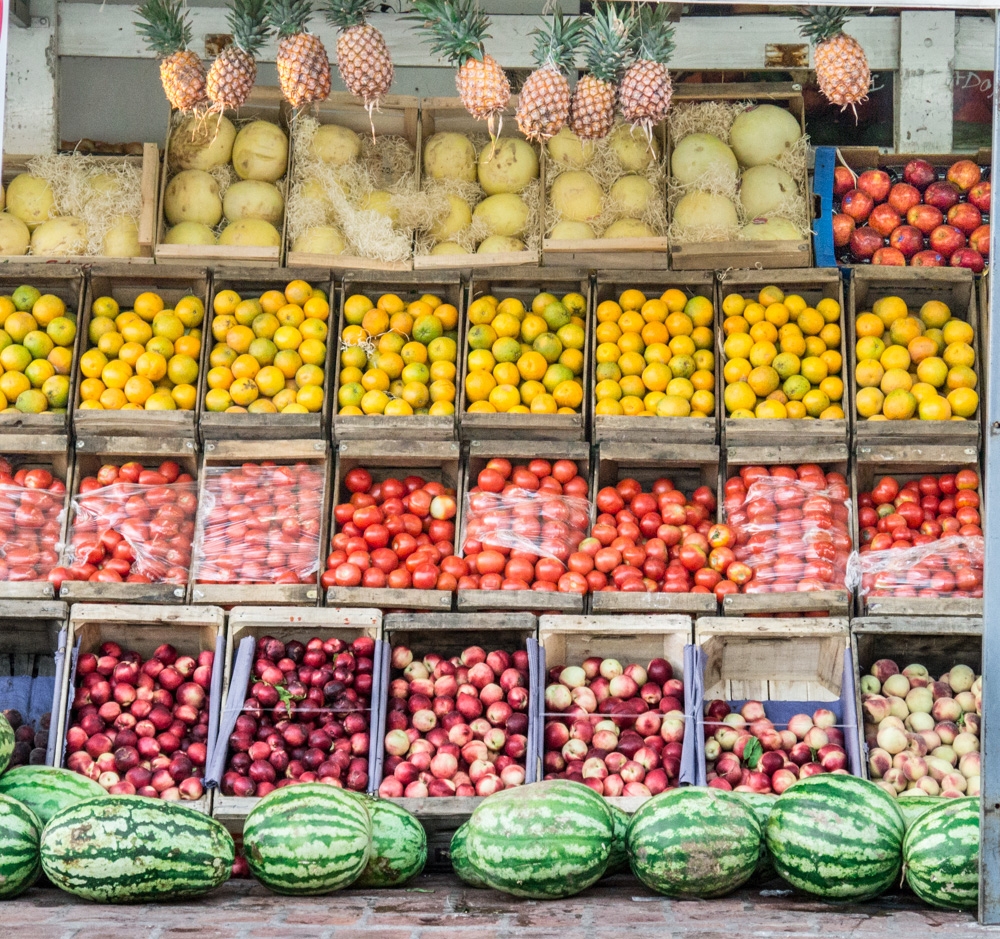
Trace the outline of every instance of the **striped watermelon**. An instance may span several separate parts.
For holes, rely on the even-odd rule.
[[[355,882],[365,869],[371,852],[372,822],[365,799],[346,790],[322,783],[308,783],[276,789],[261,799],[245,820],[243,840],[246,857],[252,874],[266,886],[277,893],[293,895],[320,895],[344,888]]]
[[[498,792],[482,801],[470,817],[466,846],[468,860],[488,886],[512,895],[536,899],[550,899],[572,896],[599,880],[606,870],[613,840],[613,820],[604,799],[585,785],[565,780],[549,780]]]
[[[476,888],[488,888],[487,884],[469,862],[466,849],[466,840],[468,832],[468,821],[458,828],[451,839],[449,853],[453,869],[460,879],[469,886]]]
[[[0,777],[0,794],[14,798],[31,808],[43,826],[58,812],[79,802],[107,795],[106,790],[95,781],[71,770],[37,765],[26,765],[13,768]]]
[[[750,882],[761,884],[773,879],[777,876],[766,844],[766,840],[763,836],[769,816],[777,798],[774,794],[751,792],[738,792],[737,795],[745,801],[751,808],[761,828],[762,834],[759,859]]]
[[[627,829],[631,819],[630,815],[619,808],[609,804],[608,807],[612,815],[613,823],[613,834],[611,852],[607,869],[605,875],[611,875],[628,869],[628,853],[626,839]]]
[[[663,792],[644,803],[633,816],[627,834],[628,849],[633,873],[648,887],[671,898],[711,898],[725,895],[746,882],[754,872],[760,857],[761,830],[753,809],[736,794],[714,789],[690,787]]]
[[[868,899],[876,897],[898,880],[902,861],[901,852],[904,824],[895,799],[871,782],[847,775],[821,774],[797,781],[781,795],[774,806],[766,828],[767,845],[777,872],[794,887],[825,898]]]
[[[235,856],[234,840],[219,822],[179,803],[138,796],[110,795],[80,802],[57,813],[44,828],[41,840],[41,861],[44,872],[55,885],[75,895],[100,902],[123,903],[178,899],[203,895],[228,880]]]
[[[0,773],[4,772],[8,767],[15,745],[15,737],[13,729],[7,719],[0,713]]]
[[[400,886],[421,872],[427,860],[427,837],[423,826],[413,814],[388,800],[376,799],[368,802],[368,810],[371,818],[372,832],[371,853],[366,867],[354,885],[358,887],[389,887]]]
[[[926,814],[951,801],[941,796],[911,796],[904,792],[897,799],[897,806],[901,812],[906,830],[910,829],[914,823]]]
[[[980,806],[978,796],[944,800],[946,804],[936,807],[912,824],[903,841],[904,872],[909,886],[923,901],[933,906],[948,909],[976,911],[978,904],[980,824]]]
[[[8,796],[0,796],[0,899],[13,898],[29,888],[36,882],[40,872],[39,845],[43,825],[29,807]]]

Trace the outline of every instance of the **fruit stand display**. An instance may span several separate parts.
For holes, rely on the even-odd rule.
[[[71,609],[61,717],[64,722],[54,763],[94,779],[111,794],[136,794],[169,800],[180,800],[206,815],[211,809],[211,795],[204,787],[205,768],[210,760],[221,704],[224,615],[220,608],[208,606],[173,607],[101,604],[78,604]]]
[[[372,790],[373,767],[369,764],[380,681],[377,669],[382,620],[378,610],[235,608],[229,612],[225,662],[223,706],[216,756],[208,776],[220,785],[213,803],[213,815],[236,834],[241,832],[248,813],[278,782],[308,774],[301,782],[334,777],[349,790],[361,792]],[[271,733],[260,736],[265,724],[271,724]],[[274,723],[286,719],[275,732]]]
[[[333,437],[338,440],[376,437],[397,440],[413,435],[420,439],[455,439],[457,432],[458,389],[461,385],[465,314],[465,290],[458,275],[446,273],[391,274],[374,277],[347,272],[343,280],[337,322],[336,361],[334,371]]]
[[[461,479],[459,444],[451,441],[410,441],[403,452],[395,441],[342,440],[337,446],[332,489],[333,517],[330,523],[330,551],[321,580],[328,607],[375,607],[385,610],[420,609],[450,611],[458,581],[452,568],[465,569],[465,562],[455,556],[460,520],[461,495],[458,490]]]
[[[201,377],[207,370],[206,310],[209,299],[209,280],[207,269],[167,268],[141,273],[103,265],[90,270],[84,315],[80,321],[81,341],[80,373],[72,425],[77,436],[110,435],[136,435],[196,439]],[[158,412],[137,417],[131,412],[138,408]]]
[[[715,445],[719,437],[721,361],[714,344],[718,326],[715,308],[715,277],[711,272],[627,275],[612,271],[597,271],[594,293],[595,312],[590,343],[594,373],[590,404],[591,438],[594,442],[635,440]],[[656,420],[644,420],[652,413]]]

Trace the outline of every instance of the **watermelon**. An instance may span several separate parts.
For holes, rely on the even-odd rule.
[[[95,781],[85,776],[67,769],[33,765],[26,765],[13,768],[0,777],[0,794],[14,798],[31,808],[37,816],[43,827],[57,812],[83,801],[107,795],[106,790]]]
[[[761,828],[762,835],[758,862],[751,879],[753,883],[762,884],[774,879],[777,875],[767,849],[766,840],[763,836],[769,816],[777,798],[774,794],[751,792],[737,792],[738,796],[748,803],[754,813]]]
[[[876,897],[898,880],[902,862],[903,820],[895,799],[871,782],[847,775],[821,774],[797,781],[779,797],[772,811],[766,827],[767,846],[778,874],[794,887],[825,898],[865,900]]]
[[[3,773],[8,767],[15,745],[15,736],[14,731],[6,717],[0,714],[0,773]]]
[[[939,796],[915,796],[902,793],[897,799],[897,804],[904,821],[904,825],[907,831],[918,820],[926,814],[952,800]]]
[[[487,888],[488,886],[479,873],[470,864],[466,850],[466,840],[468,832],[468,821],[458,828],[451,839],[449,852],[453,869],[462,881],[473,888]]]
[[[40,872],[39,845],[43,826],[31,808],[4,794],[0,799],[0,899],[12,898],[30,888],[38,878]]]
[[[127,795],[110,795],[77,803],[56,813],[44,828],[41,840],[41,862],[44,872],[55,885],[75,895],[100,902],[124,903],[179,899],[203,895],[228,880],[235,856],[234,840],[219,822],[180,803]]]
[[[980,825],[980,806],[978,796],[945,800],[946,804],[938,806],[914,822],[907,832],[903,842],[904,869],[907,882],[916,895],[930,905],[946,909],[975,911],[978,905]]]
[[[613,837],[612,816],[603,798],[585,785],[567,780],[548,780],[498,792],[482,801],[470,817],[466,845],[467,858],[489,887],[512,895],[534,899],[551,899],[573,896],[599,880],[607,868]]]
[[[631,819],[630,815],[617,807],[612,805],[608,805],[613,821],[613,835],[611,851],[606,875],[611,875],[628,869],[628,853],[626,839],[626,832]]]
[[[274,892],[292,895],[319,895],[347,887],[357,879],[365,869],[371,853],[372,821],[364,798],[344,789],[321,783],[308,783],[276,789],[261,799],[245,820],[243,840],[246,858],[252,874]]]
[[[711,898],[725,895],[746,882],[754,872],[760,857],[761,829],[753,809],[736,794],[714,789],[690,787],[663,792],[644,803],[633,816],[626,835],[632,872],[648,887],[667,896],[679,898]]]
[[[372,832],[371,853],[366,867],[355,883],[356,887],[389,887],[400,886],[423,871],[427,858],[427,839],[424,827],[414,815],[396,804],[382,798],[368,802],[368,810],[371,818]]]

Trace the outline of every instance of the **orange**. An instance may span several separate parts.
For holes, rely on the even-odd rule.
[[[886,348],[885,344],[880,338],[869,336],[858,340],[856,344],[856,355],[858,360],[880,360]]]
[[[754,343],[747,358],[754,367],[771,365],[776,356],[777,351],[773,343],[768,341],[762,341]]]
[[[784,292],[778,287],[774,285],[770,285],[761,289],[758,297],[760,304],[767,304],[784,301],[785,297]]]
[[[948,371],[946,384],[949,390],[961,388],[975,388],[978,381],[976,374],[973,369],[967,366],[955,366]]]
[[[796,323],[804,335],[809,336],[814,336],[818,335],[826,324],[824,317],[816,310],[807,308],[800,313],[796,319]]]
[[[885,327],[890,327],[893,322],[908,315],[908,309],[905,301],[899,297],[891,296],[881,298],[875,302],[872,308],[872,312],[881,319]]]
[[[791,314],[787,306],[783,303],[772,303],[765,308],[765,320],[777,327],[783,326],[789,322]]]
[[[599,303],[596,312],[597,323],[614,322],[621,316],[622,310],[618,303],[611,300],[606,300]]]
[[[138,343],[144,345],[153,338],[153,334],[151,326],[143,320],[139,319],[135,319],[123,325],[120,331],[125,341]]]
[[[654,321],[647,323],[642,329],[640,334],[643,341],[647,346],[652,344],[661,343],[666,343],[670,337],[670,333],[667,326],[660,322]]]
[[[298,329],[292,326],[281,326],[275,333],[272,340],[279,350],[297,350],[303,341],[302,336]]]
[[[688,400],[679,396],[667,394],[657,402],[655,414],[660,417],[686,417],[690,415],[691,411],[691,406]]]
[[[523,354],[517,359],[517,368],[520,374],[523,379],[539,380],[543,377],[548,366],[548,362],[542,354],[536,351],[531,351]]]
[[[776,327],[771,323],[762,321],[751,326],[749,333],[751,339],[755,342],[764,342],[775,343],[778,339],[778,333]]]
[[[690,316],[681,312],[676,313],[671,313],[667,318],[665,325],[671,337],[676,336],[686,336],[691,334],[694,328],[694,324]]]
[[[715,381],[715,377],[713,372],[705,370],[697,370],[689,377],[693,387],[698,390],[714,390]]]
[[[635,396],[624,396],[619,403],[625,416],[635,416],[641,414],[645,411],[645,404],[642,398]]]
[[[633,375],[629,376],[624,376],[619,383],[623,393],[623,397],[635,396],[636,397],[643,397],[647,390],[640,375]]]
[[[241,302],[234,311],[233,315],[239,325],[251,325],[255,318],[259,315],[263,315],[263,311],[259,300],[249,299]]]
[[[820,330],[819,337],[826,345],[828,349],[833,349],[839,347],[841,342],[841,331],[840,326],[834,323],[828,323]]]
[[[153,384],[148,378],[136,375],[130,378],[126,383],[123,390],[127,400],[132,403],[142,405],[154,393],[155,389]]]
[[[744,333],[749,332],[749,324],[743,316],[730,316],[723,322],[723,331],[726,336],[736,333]]]
[[[734,293],[728,295],[723,299],[722,308],[724,313],[727,317],[738,316],[741,314],[746,304],[746,300],[739,294]]]
[[[118,388],[107,388],[101,395],[98,400],[105,409],[110,410],[120,410],[128,400],[123,390]]]
[[[960,417],[970,418],[974,416],[979,404],[979,397],[976,391],[969,387],[962,387],[949,391],[947,399],[953,414]]]
[[[305,316],[300,306],[293,304],[286,304],[277,311],[275,315],[281,325],[298,327],[304,322]]]
[[[817,311],[823,315],[826,323],[835,323],[839,320],[841,313],[841,308],[839,303],[832,298],[824,298],[816,304]]]
[[[296,403],[302,406],[310,413],[316,413],[322,409],[324,397],[324,392],[321,386],[315,385],[308,385],[299,389],[296,395]]]
[[[727,384],[732,384],[737,382],[744,381],[749,374],[753,367],[747,359],[743,358],[735,358],[727,361],[723,369],[724,378]]]
[[[662,299],[653,298],[646,301],[641,308],[640,312],[644,320],[648,323],[655,322],[661,324],[665,323],[669,315],[673,312],[668,304]]]
[[[534,397],[530,405],[530,409],[531,413],[556,413],[558,406],[551,394],[543,393]]]
[[[373,308],[373,304],[369,298],[363,295],[355,294],[344,300],[344,317],[346,322],[350,325],[360,325],[365,314]],[[306,314],[308,317],[308,311],[306,310]]]
[[[154,382],[160,381],[166,375],[167,369],[167,361],[163,356],[158,353],[152,352],[146,352],[139,356],[135,364],[135,370],[137,374],[147,378]]]
[[[646,367],[641,374],[642,381],[646,389],[653,391],[664,391],[672,376],[670,369],[665,364],[654,362]]]
[[[640,291],[636,289],[627,289],[619,297],[619,304],[624,311],[633,311],[640,310],[646,301],[646,296]]]
[[[907,371],[900,369],[887,369],[884,374],[880,384],[880,389],[887,395],[896,390],[910,391],[913,383],[911,375]]]
[[[144,292],[135,299],[133,306],[134,311],[147,323],[151,323],[156,314],[160,312],[164,309],[164,303],[162,299],[159,295],[152,292]]]
[[[87,378],[99,378],[103,369],[108,363],[108,359],[103,353],[96,349],[90,349],[81,356],[80,361],[80,371]]]
[[[283,291],[275,290],[268,290],[261,295],[259,300],[262,310],[267,313],[276,314],[279,309],[289,303]]]
[[[248,326],[237,325],[230,329],[225,336],[225,342],[232,349],[239,354],[247,353],[250,345],[256,337],[252,329]]]
[[[870,359],[858,361],[855,372],[855,378],[857,383],[861,388],[876,387],[880,385],[885,371],[882,365],[877,361]]]
[[[330,308],[329,304],[324,297],[309,297],[302,306],[304,314],[307,319],[315,319],[321,321],[326,321],[329,316]]]
[[[918,415],[921,420],[949,420],[952,416],[952,412],[951,407],[947,399],[939,395],[927,398],[919,403],[918,408]]]
[[[866,387],[858,391],[856,398],[857,413],[861,416],[867,418],[871,417],[882,412],[883,404],[885,397],[881,391],[876,387]]]
[[[931,356],[922,360],[916,369],[917,378],[922,382],[928,383],[936,388],[942,387],[945,383],[949,373],[948,365],[940,358],[936,356]]]
[[[236,405],[245,406],[256,400],[259,395],[259,390],[255,382],[250,378],[240,378],[235,380],[227,391]]]
[[[376,304],[377,308],[391,314],[392,313],[400,312],[406,308],[406,304],[395,294],[388,293],[380,296]]]
[[[942,328],[943,338],[947,346],[956,343],[962,343],[968,345],[972,344],[974,336],[974,332],[971,326],[967,323],[961,320],[955,319],[949,319]]]
[[[693,411],[697,411],[706,414],[714,414],[715,408],[715,397],[713,392],[709,390],[698,389],[691,397],[691,406]]]
[[[204,303],[197,297],[189,295],[180,299],[175,305],[174,310],[175,314],[181,321],[186,328],[193,328],[201,326],[205,315]]]
[[[126,363],[119,360],[111,360],[103,369],[101,373],[101,379],[107,388],[123,389],[129,378],[131,378],[133,373],[131,367]]]
[[[496,381],[490,372],[475,370],[468,373],[465,379],[465,389],[467,398],[471,402],[485,401],[496,386]]]
[[[86,378],[80,384],[80,396],[82,401],[97,401],[105,388],[104,384],[97,378]]]
[[[624,412],[620,403],[616,400],[609,398],[596,401],[595,408],[595,414],[601,416],[621,416]]]
[[[784,403],[776,400],[766,400],[759,403],[755,410],[755,417],[763,419],[784,419],[789,417]]]
[[[963,366],[970,367],[974,364],[975,358],[974,351],[970,345],[964,342],[957,341],[948,344],[944,351],[942,358],[951,367]],[[26,346],[28,342],[27,336],[25,342]]]
[[[231,370],[226,367],[218,366],[210,369],[206,377],[208,387],[211,389],[217,388],[228,389],[234,380],[234,376]]]
[[[617,322],[624,334],[630,332],[639,334],[646,322],[639,313],[632,311],[625,311]]]
[[[220,388],[216,388],[208,391],[205,396],[204,401],[204,405],[209,411],[216,412],[222,412],[227,410],[232,404],[232,399],[227,389]]]
[[[313,295],[313,289],[310,284],[303,280],[294,280],[286,285],[284,292],[285,297],[289,303],[296,304],[300,306],[309,300]]]
[[[200,353],[201,345],[200,339],[190,336],[183,336],[174,341],[174,349],[176,354],[185,355],[197,359]]]
[[[735,333],[726,338],[723,348],[724,353],[727,359],[748,358],[751,350],[754,344],[754,340],[747,333]]]
[[[30,311],[40,325],[44,327],[57,317],[63,316],[66,310],[65,303],[57,296],[50,294],[43,294],[35,302]]]
[[[241,354],[233,363],[231,367],[231,372],[235,379],[246,378],[254,378],[260,370],[261,366],[257,359],[248,354]]]
[[[941,328],[945,327],[951,317],[951,312],[947,305],[940,301],[928,301],[922,305],[918,315],[920,319],[927,328]]]
[[[818,389],[812,389],[803,396],[802,403],[805,407],[808,415],[818,418],[823,411],[830,406],[830,399],[825,393]]]
[[[689,317],[695,327],[709,327],[714,323],[715,312],[712,300],[705,296],[697,295],[689,299],[685,305],[683,312]]]
[[[755,367],[747,378],[747,384],[757,396],[764,397],[777,389],[780,384],[778,373],[769,365]]]
[[[868,312],[864,312],[856,318],[855,328],[856,334],[859,338],[867,336],[881,337],[885,330],[885,325],[879,317],[872,313]]]
[[[922,335],[924,327],[920,320],[914,317],[907,316],[894,320],[889,329],[889,335],[891,342],[904,346],[908,346],[909,342],[918,336]]]
[[[446,303],[442,303],[434,309],[434,315],[440,319],[445,330],[447,331],[456,329],[458,324],[458,310],[454,305]]]
[[[901,389],[896,389],[886,395],[883,405],[883,413],[889,420],[904,420],[912,418],[916,412],[917,404],[916,398],[908,391]]]
[[[753,390],[748,383],[741,381],[728,385],[724,393],[724,402],[727,411],[731,413],[737,410],[751,410],[755,407],[757,397]]]

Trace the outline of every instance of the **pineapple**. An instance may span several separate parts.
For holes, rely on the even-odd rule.
[[[311,0],[271,0],[268,9],[268,23],[280,38],[276,58],[279,83],[284,97],[293,107],[324,100],[329,96],[331,85],[329,60],[325,48],[319,38],[305,31],[311,12]]]
[[[516,116],[519,129],[527,139],[543,142],[557,134],[568,118],[570,106],[570,89],[566,74],[573,65],[575,47],[585,26],[583,18],[567,22],[558,9],[549,23],[533,32],[537,37],[534,55],[538,68],[525,80],[520,93]]]
[[[266,40],[265,9],[264,0],[233,0],[227,16],[227,21],[232,31],[233,41],[219,53],[208,72],[207,81],[207,94],[212,103],[214,111],[237,110],[248,98],[254,85],[257,71],[255,57]]]
[[[607,136],[614,124],[615,115],[616,85],[624,67],[629,43],[631,16],[624,18],[610,2],[599,6],[590,17],[582,42],[588,72],[579,78],[571,102],[569,114],[569,127],[579,138],[587,140],[600,140]]]
[[[832,103],[841,106],[841,111],[850,106],[857,119],[856,105],[866,101],[871,84],[871,75],[866,56],[858,41],[843,32],[843,27],[850,10],[842,7],[805,8],[797,18],[803,23],[800,29],[803,36],[816,44],[814,54],[816,75],[821,93]]]
[[[136,11],[142,21],[135,24],[150,49],[162,57],[160,64],[160,78],[165,95],[173,108],[183,112],[189,112],[205,102],[205,70],[198,55],[187,48],[193,38],[189,15],[182,13],[180,0],[146,0]]]
[[[406,18],[420,21],[420,27],[430,34],[432,52],[443,56],[458,67],[456,86],[462,102],[471,115],[479,120],[486,120],[491,138],[495,141],[502,123],[502,113],[510,98],[510,83],[501,66],[483,49],[482,42],[486,37],[489,20],[478,8],[474,0],[413,0],[414,13]]]
[[[340,75],[350,93],[363,100],[370,115],[390,89],[394,76],[394,67],[383,36],[377,29],[365,21],[375,8],[378,0],[326,0],[325,9],[327,20],[340,31],[337,41],[337,64]]]
[[[636,59],[625,71],[619,86],[619,105],[623,117],[633,125],[642,127],[650,140],[653,127],[665,118],[670,108],[672,88],[667,62],[673,50],[673,26],[668,20],[670,6],[666,3],[644,7],[640,10],[635,22],[633,51]]]

